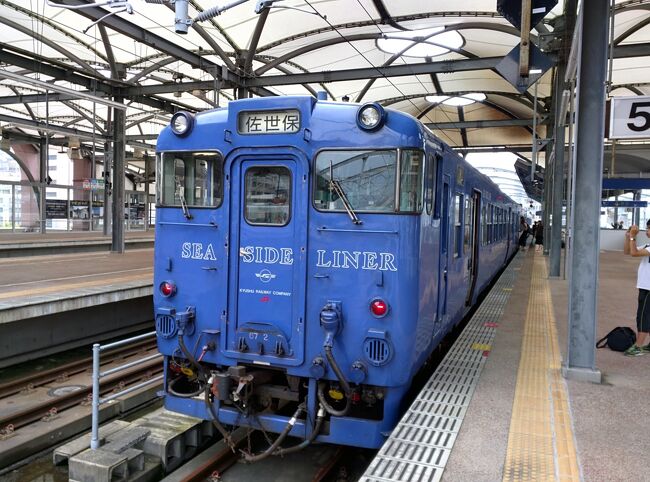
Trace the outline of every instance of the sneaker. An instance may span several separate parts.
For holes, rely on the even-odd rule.
[[[640,346],[641,351],[645,352],[646,353],[650,353],[650,343],[641,347]]]
[[[626,356],[641,356],[647,353],[635,344],[628,349],[624,352],[625,357]]]

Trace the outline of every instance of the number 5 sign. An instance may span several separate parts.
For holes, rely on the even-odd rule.
[[[612,139],[633,139],[650,138],[650,96],[634,96],[630,97],[612,97],[611,102],[610,125],[610,133],[609,137]]]

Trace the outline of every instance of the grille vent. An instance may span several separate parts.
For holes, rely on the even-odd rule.
[[[164,338],[169,338],[173,337],[176,333],[177,329],[174,317],[167,315],[158,315],[156,319],[156,330],[159,335]]]
[[[365,355],[368,361],[375,366],[379,366],[388,362],[391,357],[391,346],[387,340],[375,338],[367,338],[364,343],[364,349]]]

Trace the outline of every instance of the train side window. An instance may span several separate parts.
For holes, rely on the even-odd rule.
[[[315,160],[315,181],[313,202],[316,209],[323,211],[331,211],[340,212],[345,210],[344,204],[330,184],[332,179],[338,183],[351,206],[354,210],[364,212],[395,212],[395,191],[397,154],[395,150],[360,150],[356,151],[344,150],[320,151]]]
[[[192,207],[217,207],[221,205],[222,199],[222,181],[223,161],[220,154],[209,152],[165,152],[160,155],[159,159],[157,201],[159,205],[168,206],[181,206],[185,204]]]
[[[486,245],[487,243],[487,227],[488,229],[487,220],[487,206],[483,204],[482,209],[482,245]]]
[[[493,220],[494,206],[491,204],[489,204],[488,209],[488,237],[487,241],[490,245],[493,241]]]
[[[258,166],[247,169],[245,176],[245,219],[249,224],[256,225],[284,226],[288,224],[290,219],[291,195],[291,173],[286,167],[278,166]]]
[[[421,212],[422,208],[422,184],[424,161],[424,156],[422,151],[416,150],[405,150],[401,152],[400,167],[400,189],[399,212]]]
[[[426,163],[425,172],[425,198],[426,214],[431,215],[433,210],[433,206],[435,189],[435,179],[436,167],[435,162],[436,158],[434,155],[430,155]]]
[[[496,233],[496,239],[497,241],[501,240],[502,236],[502,210],[499,206],[496,209],[496,228],[497,226]]]
[[[463,195],[457,193],[454,198],[454,238],[453,243],[454,257],[458,257],[461,255],[462,245],[462,219],[463,199]]]

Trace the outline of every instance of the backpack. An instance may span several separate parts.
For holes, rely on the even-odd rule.
[[[616,327],[605,336],[597,342],[596,347],[599,348],[603,348],[607,346],[612,350],[622,352],[631,347],[636,341],[636,334],[630,327]]]

